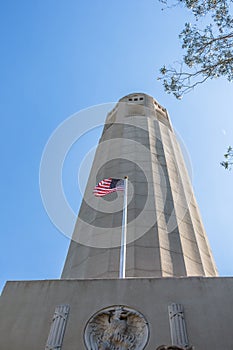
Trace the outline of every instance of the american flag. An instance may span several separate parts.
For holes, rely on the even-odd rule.
[[[98,197],[104,196],[110,193],[118,191],[124,191],[124,181],[123,179],[107,178],[108,179],[104,179],[98,183],[95,187],[93,191],[94,195]]]

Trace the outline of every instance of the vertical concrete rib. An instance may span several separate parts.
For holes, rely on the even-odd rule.
[[[185,240],[189,240],[189,255],[187,258],[191,258],[192,254],[196,255],[192,260],[199,261],[200,267],[200,271],[204,270],[203,271],[204,275],[209,276],[214,276],[218,275],[216,266],[214,262],[212,253],[209,245],[208,238],[205,232],[201,217],[195,197],[193,191],[190,179],[182,156],[182,152],[178,143],[174,136],[171,139],[173,147],[174,153],[179,165],[179,173],[181,184],[182,191],[186,202],[187,208],[186,212],[183,217],[181,217],[179,221],[179,225],[181,233],[181,238],[183,241],[183,245],[185,244]],[[185,234],[188,230],[184,227],[187,220],[190,225],[189,233],[193,236],[189,237],[186,237]],[[189,275],[192,275],[192,267],[189,271]],[[190,248],[193,247],[192,251]]]
[[[168,165],[167,167],[169,176],[173,190],[173,201],[174,205],[173,210],[173,214],[176,219],[176,230],[178,231],[181,248],[186,270],[188,274],[203,275],[204,271],[197,243],[195,237],[193,226],[191,224],[188,230],[182,230],[180,223],[184,221],[191,222],[190,214],[187,199],[185,196],[182,180],[182,174],[180,171],[179,161],[176,156],[173,143],[172,144],[173,134],[167,129],[163,130],[167,135],[167,149],[166,153]],[[195,264],[194,272],[192,270],[192,265]]]

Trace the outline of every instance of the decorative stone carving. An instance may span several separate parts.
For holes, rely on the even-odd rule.
[[[114,306],[101,310],[90,318],[86,326],[84,333],[85,344],[88,350],[142,350],[145,346],[148,340],[149,330],[147,322],[142,314],[135,310],[124,306]]]
[[[55,309],[55,311],[52,322],[49,334],[46,345],[45,350],[59,350],[62,348],[62,344],[65,331],[66,324],[70,307],[68,306],[70,305],[58,305]]]
[[[172,344],[174,346],[178,346],[178,348],[185,349],[189,348],[189,344],[185,322],[183,305],[174,303],[172,303],[172,304],[168,306],[169,316],[170,327]]]

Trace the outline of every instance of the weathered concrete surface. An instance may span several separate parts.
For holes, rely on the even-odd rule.
[[[187,277],[185,278],[146,278],[118,280],[120,279],[70,280],[24,281],[7,283],[0,299],[0,350],[39,350],[44,349],[48,335],[55,307],[60,304],[70,304],[70,310],[62,350],[84,350],[83,333],[86,324],[90,317],[100,309],[119,304],[134,308],[143,314],[149,323],[150,335],[146,350],[155,350],[159,345],[171,343],[169,326],[168,305],[173,302],[182,304],[184,308],[188,336],[190,344],[194,345],[196,350],[233,350],[232,326],[233,322],[233,278],[219,278]]]

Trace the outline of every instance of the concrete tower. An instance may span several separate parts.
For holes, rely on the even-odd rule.
[[[123,196],[114,194],[108,195],[107,199],[94,197],[92,191],[96,183],[105,178],[124,178],[125,174],[129,177],[128,223],[127,242],[126,277],[207,276],[216,276],[217,272],[209,246],[182,154],[170,121],[167,111],[155,100],[146,94],[136,93],[123,97],[107,117],[105,125],[96,154],[79,215],[63,272],[61,278],[110,278],[118,276],[119,262],[119,252],[122,212],[120,208]]]
[[[108,114],[101,139],[98,146],[68,253],[61,279],[40,281],[19,281],[7,282],[0,299],[0,349],[7,350],[19,349],[28,350],[184,350],[233,350],[232,326],[233,277],[218,277],[181,151],[172,127],[167,111],[150,96],[140,93],[135,93],[122,98]],[[126,278],[118,279],[123,198],[123,192],[112,193],[99,199],[93,195],[93,187],[104,178],[122,178],[126,176],[129,178],[126,272]]]

